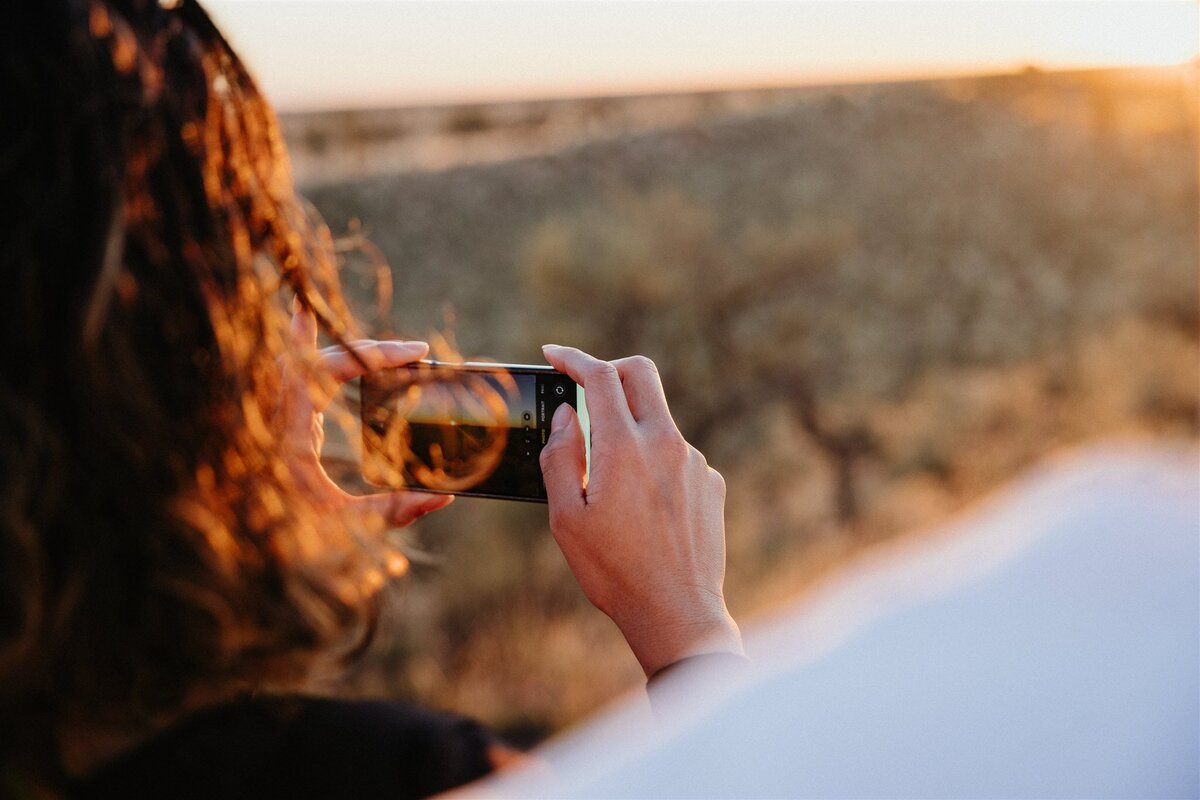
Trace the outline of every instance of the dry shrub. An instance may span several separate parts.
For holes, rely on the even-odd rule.
[[[863,546],[937,521],[1057,447],[1115,435],[1196,436],[1200,379],[1195,112],[1177,86],[1032,73],[1002,79],[835,90],[782,110],[581,146],[559,156],[325,189],[315,200],[331,222],[360,215],[396,271],[397,329],[414,331],[451,298],[471,346],[502,358],[533,358],[545,340],[576,344],[607,358],[641,352],[657,360],[679,425],[728,478],[729,596],[741,616],[794,596],[816,576]],[[639,677],[613,626],[587,606],[550,539],[543,510],[462,502],[422,524],[415,541],[437,554],[437,565],[420,564],[358,686],[411,692],[526,733],[554,730],[578,718]]]

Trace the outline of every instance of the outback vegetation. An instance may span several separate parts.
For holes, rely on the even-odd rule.
[[[660,98],[671,125],[644,124],[653,101],[611,99],[537,105],[535,126],[527,109],[448,109],[432,127],[470,139],[498,130],[540,135],[565,115],[580,121],[566,144],[524,157],[377,174],[341,183],[309,183],[306,192],[337,233],[358,225],[391,267],[394,303],[376,309],[378,258],[347,252],[348,285],[378,332],[420,336],[445,326],[449,308],[460,350],[503,360],[538,361],[543,341],[569,342],[608,358],[640,352],[657,360],[679,427],[728,478],[729,600],[742,620],[797,596],[826,571],[863,547],[934,523],[1058,448],[1105,437],[1197,437],[1200,336],[1198,304],[1197,68],[1134,72],[1039,73],[933,82]],[[540,508],[462,500],[408,533],[414,573],[392,592],[381,638],[343,691],[405,694],[477,715],[518,738],[535,739],[570,723],[641,679],[614,626],[587,605],[557,551]],[[337,136],[311,134],[292,141],[301,173]],[[386,126],[411,132],[399,111]],[[290,120],[291,131],[313,129],[305,120]]]

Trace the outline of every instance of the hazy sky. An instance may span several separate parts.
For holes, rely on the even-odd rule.
[[[1200,52],[1200,5],[1194,0],[1136,0],[1132,2],[977,2],[962,0],[935,2],[366,2],[351,0],[207,0],[208,7],[276,102],[283,109],[366,106],[590,94],[608,94],[769,84],[790,84],[1014,69],[1030,62],[1046,68],[1179,63]]]

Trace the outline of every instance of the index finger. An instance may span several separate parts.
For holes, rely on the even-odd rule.
[[[545,345],[542,350],[550,364],[573,379],[577,383],[585,388],[585,401],[594,429],[597,422],[615,421],[631,428],[634,422],[617,369],[611,363],[599,360],[575,348],[552,345]]]
[[[316,385],[312,393],[312,404],[315,411],[323,410],[337,393],[341,384],[373,371],[402,366],[418,360],[428,353],[428,344],[417,341],[389,341],[357,340],[349,344],[349,350],[337,344],[319,351],[316,367]]]
[[[428,344],[418,341],[391,341],[357,340],[349,343],[349,349],[338,344],[320,351],[319,366],[341,384],[369,372],[405,365],[418,360],[428,353]]]

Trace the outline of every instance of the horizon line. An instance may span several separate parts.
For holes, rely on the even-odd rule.
[[[708,94],[713,95],[743,91],[797,90],[929,82],[962,79],[981,79],[1017,76],[1024,74],[1066,74],[1113,72],[1162,72],[1200,70],[1200,56],[1173,63],[1148,63],[1114,64],[1109,63],[1051,64],[1030,62],[990,68],[954,67],[938,69],[893,70],[850,74],[840,78],[833,75],[813,77],[807,80],[774,79],[766,77],[719,84],[695,82],[660,83],[641,88],[603,90],[597,87],[593,90],[552,89],[536,94],[520,94],[502,91],[460,95],[456,97],[433,95],[426,99],[416,97],[398,98],[394,101],[367,99],[357,103],[310,101],[292,103],[268,99],[279,116],[450,108],[468,106],[532,105],[583,100],[601,100],[644,99]]]

